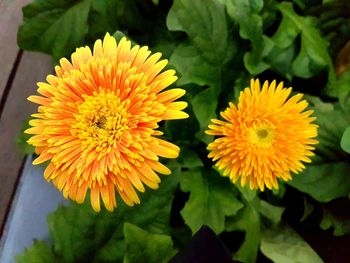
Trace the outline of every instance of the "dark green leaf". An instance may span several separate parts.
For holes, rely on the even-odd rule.
[[[342,108],[347,114],[348,115],[350,115],[350,71],[346,71],[348,72],[343,73],[339,79],[328,89],[332,90],[335,94],[336,92],[339,99],[339,103]]]
[[[329,163],[324,161],[320,160],[318,165],[317,163],[309,165],[300,175],[294,175],[292,180],[288,183],[292,186],[303,192],[307,193],[313,197],[316,200],[320,202],[327,202],[336,198],[348,196],[350,189],[350,164],[346,161],[342,161]]]
[[[322,263],[323,261],[309,245],[292,229],[289,227],[286,226],[264,231],[263,234],[260,248],[263,254],[274,262],[277,263],[307,262],[310,263]]]
[[[227,0],[223,1],[227,8],[228,13],[235,22],[239,24],[239,33],[242,38],[250,40],[252,45],[252,50],[246,53],[244,57],[244,64],[247,70],[252,74],[258,74],[269,68],[269,65],[262,60],[262,59],[269,51],[272,46],[269,43],[269,39],[263,36],[263,20],[260,14],[262,10],[264,4],[263,0],[248,1],[234,0]]]
[[[198,0],[191,1],[181,0],[175,0],[168,14],[167,23],[168,29],[174,31],[182,31],[186,32],[193,45],[197,48],[201,55],[205,59],[210,63],[215,64],[221,64],[229,58],[232,53],[232,43],[230,43],[229,38],[228,28],[224,6],[215,0],[202,1]]]
[[[285,209],[284,207],[280,207],[272,205],[269,203],[263,200],[261,200],[259,206],[259,210],[261,214],[267,218],[274,224],[278,224],[281,220],[282,215]]]
[[[23,9],[24,18],[24,22],[20,27],[18,33],[18,44],[22,49],[39,51],[51,54],[57,60],[62,57],[67,56],[77,47],[83,45],[83,40],[88,31],[87,21],[90,8],[90,0],[75,0],[71,1],[65,0],[61,1],[49,0],[37,0],[32,3]]]
[[[317,118],[316,122],[319,126],[318,135],[319,144],[317,146],[317,150],[318,156],[314,157],[313,160],[300,175],[295,175],[289,184],[301,191],[307,193],[320,202],[327,202],[336,198],[348,195],[350,190],[350,165],[347,159],[346,153],[341,150],[340,143],[343,132],[350,123],[343,111],[338,104],[323,103],[320,99],[312,97],[307,98],[313,104],[314,114]]]
[[[261,219],[258,211],[259,207],[259,198],[255,198],[250,201],[244,200],[244,208],[240,210],[236,216],[231,217],[227,218],[225,226],[225,231],[245,231],[245,238],[243,243],[233,257],[235,260],[239,260],[243,262],[256,262],[257,255],[259,247],[261,240],[261,233],[260,229]]]
[[[224,231],[225,221],[225,217],[236,214],[243,206],[242,203],[237,200],[228,179],[221,177],[218,173],[213,170],[207,171],[203,169],[191,169],[190,171],[182,173],[181,181],[180,182],[181,190],[185,192],[190,192],[190,197],[181,212],[182,217],[184,218],[185,222],[191,229],[193,233],[197,232],[203,224],[207,225],[217,233]]]
[[[55,253],[62,256],[67,263],[74,262],[80,260],[86,260],[90,257],[92,252],[97,248],[98,242],[95,238],[95,227],[96,221],[101,215],[95,213],[88,208],[72,204],[71,206],[67,207],[60,206],[54,213],[49,215],[48,222],[52,238],[54,242],[54,249]]]
[[[92,211],[88,200],[85,206],[73,204],[67,207],[59,207],[54,213],[49,216],[49,224],[50,230],[54,243],[54,248],[56,253],[63,256],[66,262],[85,262],[89,259],[94,258],[98,262],[114,262],[122,259],[123,255],[122,245],[123,235],[122,227],[124,222],[129,222],[154,233],[169,233],[169,219],[171,206],[174,192],[177,186],[179,178],[179,169],[177,169],[168,177],[163,177],[160,189],[156,191],[148,190],[145,194],[141,195],[141,205],[133,207],[128,207],[119,200],[118,207],[115,212],[102,211],[99,213]]]
[[[338,104],[324,103],[319,99],[314,97],[308,99],[313,105],[313,109],[315,110],[314,115],[317,119],[316,118],[316,122],[319,126],[317,139],[319,140],[319,144],[317,146],[317,152],[330,160],[334,160],[343,159],[342,155],[342,151],[340,147],[340,142],[343,134],[346,128],[350,125],[350,121],[347,117],[345,113],[342,109]]]
[[[327,50],[328,43],[321,35],[319,31],[315,26],[315,22],[309,17],[302,17],[295,13],[291,3],[283,2],[278,5],[278,8],[281,12],[283,16],[282,22],[277,32],[272,39],[279,45],[277,46],[287,48],[300,33],[301,39],[301,48],[299,53],[292,64],[293,71],[296,76],[307,78],[312,76],[322,68],[327,67],[329,73],[328,77],[330,82],[335,81],[335,75],[331,59]]]
[[[342,218],[335,215],[330,211],[326,209],[323,209],[323,217],[321,223],[320,222],[320,227],[324,230],[331,229],[329,228],[333,227],[333,234],[336,236],[341,236],[350,233],[350,222],[349,218]],[[348,208],[343,208],[346,209]]]
[[[181,167],[190,169],[199,167],[203,166],[203,164],[201,160],[195,152],[187,148],[183,147],[181,150],[179,158],[179,160],[178,160],[181,165]]]
[[[141,20],[144,20],[140,17],[140,13],[137,7],[136,1],[120,0],[91,0],[91,8],[90,13],[88,18],[89,30],[89,35],[94,41],[98,37],[103,37],[107,31],[111,33],[111,34],[117,30],[117,29],[122,30],[126,28],[130,29],[137,29],[140,25]]]
[[[16,255],[15,260],[18,263],[58,263],[62,262],[53,252],[52,246],[47,244],[42,241],[34,241],[33,245],[29,248],[28,248],[20,254]]]
[[[350,153],[350,127],[348,127],[344,132],[342,136],[341,141],[340,143],[341,147],[345,152]]]
[[[218,101],[217,100],[218,94],[217,89],[213,88],[215,87],[210,87],[199,93],[193,98],[192,103],[193,110],[196,117],[199,122],[200,126],[200,129],[202,132],[207,129],[208,125],[209,124],[211,119],[216,117],[215,109],[216,109]]]
[[[181,75],[181,78],[177,82],[178,85],[183,85],[191,83],[195,83],[202,86],[207,85],[212,85],[220,81],[220,77],[221,73],[220,68],[216,64],[212,64],[207,61],[202,55],[198,49],[189,42],[185,41],[178,46],[174,51],[170,59],[170,63],[174,65]]]
[[[170,258],[174,256],[176,252],[173,248],[173,243],[170,236],[158,234],[153,234],[146,231],[134,225],[125,222],[124,226],[125,246],[126,246],[125,251],[124,263],[141,263],[145,262],[152,263],[157,263],[168,262]]]

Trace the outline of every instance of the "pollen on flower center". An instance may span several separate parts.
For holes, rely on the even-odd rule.
[[[99,93],[94,92],[92,96],[84,96],[85,101],[78,106],[78,114],[75,115],[76,123],[73,125],[72,134],[78,136],[84,145],[89,149],[95,148],[98,151],[104,151],[111,147],[121,138],[124,131],[129,128],[128,123],[128,114],[127,110],[130,104],[128,100],[122,102],[120,98],[111,92],[105,92],[103,91]]]
[[[260,130],[259,131],[258,129],[257,134],[260,139],[263,139],[267,137],[268,135],[268,131],[264,129]]]
[[[248,141],[252,144],[257,146],[258,147],[266,148],[272,145],[275,139],[275,132],[273,128],[271,126],[267,125],[264,125],[260,126],[254,126],[248,129]]]

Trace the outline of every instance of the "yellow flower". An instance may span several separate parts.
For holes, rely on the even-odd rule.
[[[37,113],[32,115],[35,119],[30,121],[31,128],[27,129],[26,133],[34,135],[27,141],[36,147],[36,153],[40,156],[33,161],[33,165],[50,161],[44,173],[45,178],[52,181],[65,197],[82,204],[89,189],[92,207],[96,211],[100,211],[100,196],[107,209],[111,211],[116,207],[115,188],[127,206],[132,206],[140,201],[135,190],[145,192],[144,184],[153,189],[159,188],[160,179],[157,173],[168,175],[172,172],[159,161],[159,157],[176,158],[180,149],[175,145],[156,137],[163,134],[157,128],[161,120],[183,119],[189,116],[182,111],[187,106],[186,102],[176,100],[185,94],[184,89],[164,89],[176,81],[175,70],[167,70],[160,73],[167,64],[167,60],[160,60],[161,53],[151,54],[147,47],[131,46],[131,42],[124,38],[117,44],[116,40],[107,33],[103,40],[97,40],[92,51],[87,47],[78,48],[71,56],[71,62],[64,58],[60,60],[60,66],[55,67],[56,75],[49,75],[46,83],[38,83],[38,92],[42,96],[31,96],[27,99],[40,105]]]
[[[266,80],[261,90],[259,80],[251,80],[250,88],[246,88],[241,92],[237,107],[232,103],[220,114],[225,121],[214,119],[206,132],[210,135],[221,136],[208,145],[209,157],[216,161],[216,166],[219,170],[223,170],[223,175],[228,176],[234,183],[241,177],[241,185],[245,186],[248,182],[251,189],[257,189],[264,190],[265,186],[270,189],[274,188],[278,189],[278,178],[287,181],[291,179],[291,172],[298,173],[305,168],[302,162],[311,163],[309,156],[313,156],[314,144],[319,143],[316,139],[318,126],[311,123],[316,119],[312,116],[313,110],[304,111],[309,104],[300,98],[304,95],[298,94],[288,99],[293,88],[283,88],[283,81],[276,86],[276,80],[269,84]]]

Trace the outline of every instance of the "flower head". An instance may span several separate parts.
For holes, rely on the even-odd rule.
[[[264,190],[265,186],[270,189],[278,187],[277,178],[287,181],[291,179],[291,172],[297,173],[304,169],[303,162],[311,162],[309,156],[313,156],[314,145],[319,142],[313,138],[317,137],[317,125],[312,124],[316,117],[311,117],[313,110],[305,110],[308,104],[305,100],[301,100],[303,94],[298,94],[288,99],[293,88],[283,88],[283,81],[276,86],[276,80],[269,84],[266,80],[261,89],[259,80],[251,80],[250,88],[246,88],[240,94],[237,106],[231,103],[225,111],[221,112],[222,120],[213,119],[206,134],[220,136],[208,145],[209,157],[216,161],[216,166],[223,171],[223,176],[228,176],[235,183],[240,177],[242,186],[249,184],[250,188]]]
[[[187,114],[181,111],[188,105],[184,101],[173,102],[185,94],[183,89],[165,89],[177,79],[174,69],[160,73],[167,64],[167,60],[160,60],[161,53],[151,54],[147,47],[131,46],[131,42],[123,38],[119,43],[107,33],[103,41],[97,40],[92,51],[87,47],[78,48],[71,56],[71,62],[64,58],[60,60],[60,66],[55,67],[56,75],[49,75],[46,83],[38,83],[38,92],[42,96],[29,96],[29,100],[40,105],[37,113],[33,114],[34,119],[30,121],[31,128],[27,129],[26,133],[34,135],[27,141],[36,147],[36,153],[40,156],[33,161],[33,165],[50,161],[44,173],[45,178],[52,181],[65,197],[82,203],[89,189],[92,206],[96,211],[100,211],[100,196],[107,210],[112,210],[117,206],[115,194],[115,189],[127,205],[132,206],[140,201],[135,190],[145,191],[144,184],[155,190],[160,182],[159,174],[171,174],[170,170],[159,161],[159,157],[176,158],[180,149],[175,145],[157,137],[163,133],[157,129],[159,121],[166,120],[188,118]]]

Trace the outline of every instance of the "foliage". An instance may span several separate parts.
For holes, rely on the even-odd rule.
[[[24,20],[18,32],[18,44],[23,49],[49,53],[55,62],[62,57],[69,57],[74,48],[84,45],[90,45],[108,31],[117,38],[126,35],[135,43],[149,46],[152,51],[159,51],[170,60],[170,67],[176,69],[180,79],[174,84],[187,90],[186,99],[189,103],[187,110],[191,118],[182,121],[166,122],[163,127],[166,137],[181,147],[181,154],[177,161],[167,163],[172,167],[173,175],[163,178],[159,190],[146,192],[142,197],[140,206],[129,208],[119,202],[117,210],[112,213],[105,211],[96,214],[86,205],[71,204],[65,207],[59,207],[48,219],[52,243],[36,242],[16,258],[17,262],[151,262],[165,262],[178,251],[185,248],[191,236],[204,224],[210,226],[217,234],[226,233],[235,241],[238,232],[244,232],[244,237],[238,248],[231,251],[235,259],[244,262],[256,262],[259,248],[264,256],[276,262],[288,262],[291,258],[303,262],[321,262],[320,258],[304,240],[290,227],[285,225],[289,219],[284,212],[293,209],[286,200],[302,198],[306,206],[302,220],[308,220],[323,203],[350,196],[350,72],[336,76],[333,64],[344,40],[329,35],[332,30],[345,37],[350,31],[350,26],[344,22],[345,15],[337,8],[336,1],[327,1],[323,4],[314,4],[321,1],[236,0],[152,0],[35,0],[23,9]],[[280,192],[257,193],[234,185],[212,168],[212,164],[207,157],[206,144],[212,139],[203,133],[210,120],[226,107],[229,101],[236,99],[241,89],[249,85],[249,77],[264,79],[276,78],[304,93],[315,113],[319,127],[319,141],[313,161],[302,173],[293,176],[293,180],[284,185],[280,184]],[[315,222],[320,231],[333,227],[335,236],[349,233],[349,221],[324,209],[323,218]],[[20,137],[20,145],[28,138]],[[31,153],[32,149],[24,148],[25,153]],[[343,22],[336,21],[335,12]]]
[[[323,261],[301,237],[288,226],[284,226],[277,229],[271,229],[264,232],[261,244],[261,251],[269,258],[274,262],[279,263],[305,262],[316,263],[322,263]]]

